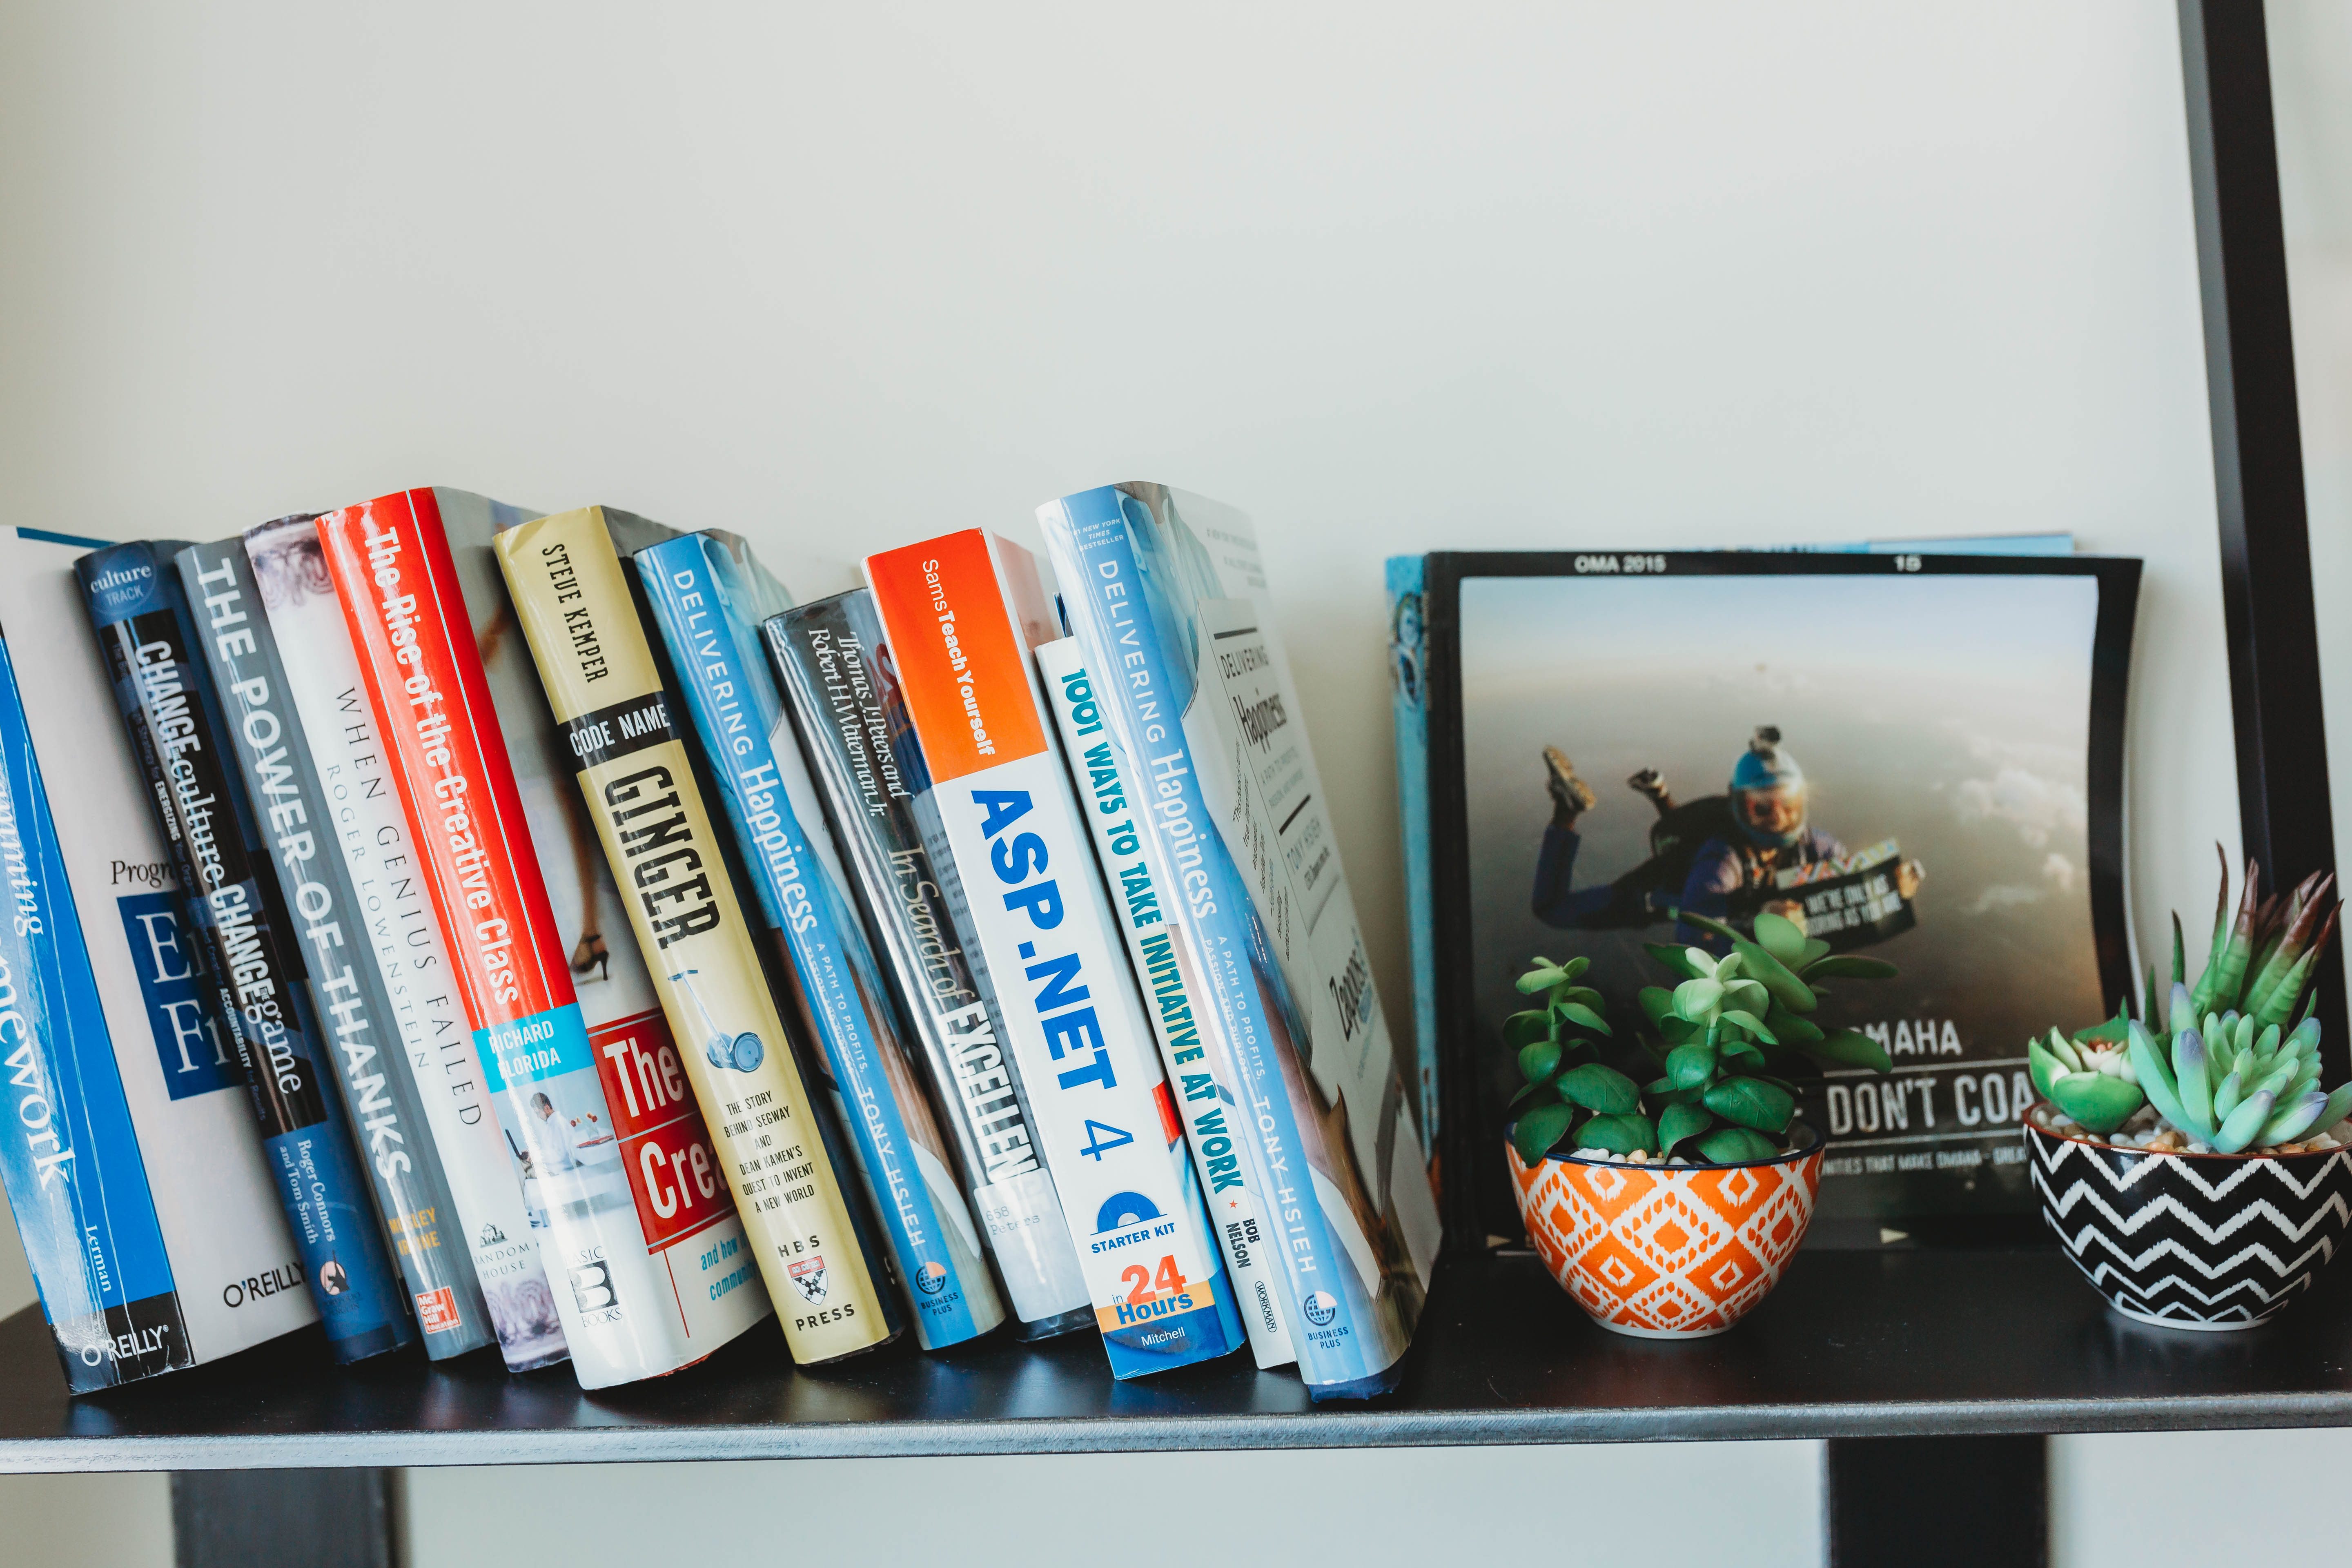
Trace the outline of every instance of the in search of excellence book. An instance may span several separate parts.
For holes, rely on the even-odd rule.
[[[867,558],[865,568],[932,773],[941,816],[1035,1112],[1048,1166],[1069,1216],[1115,1377],[1128,1377],[1225,1355],[1245,1336],[1210,1226],[1140,997],[1052,730],[1053,722],[1030,653],[1053,637],[1034,559],[1017,546],[974,529]]]
[[[531,515],[451,489],[414,489],[323,515],[320,535],[402,802],[421,852],[435,910],[456,964],[467,1021],[522,1185],[580,1384],[590,1390],[666,1373],[700,1360],[769,1314],[771,1307],[684,1068],[573,781],[571,755],[549,712],[491,547],[497,528]]]
[[[499,531],[495,547],[554,717],[564,731],[587,813],[593,821],[636,938],[706,1119],[716,1122],[726,1172],[795,1361],[807,1364],[834,1361],[888,1343],[901,1330],[882,1267],[844,1187],[844,1162],[794,1057],[681,735],[674,721],[607,519],[627,516],[593,506],[516,523]]]

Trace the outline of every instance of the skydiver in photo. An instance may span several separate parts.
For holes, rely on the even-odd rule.
[[[1848,853],[1840,840],[1810,825],[1806,775],[1774,726],[1759,726],[1734,766],[1725,795],[1678,805],[1660,770],[1647,767],[1629,777],[1627,785],[1651,802],[1659,817],[1650,829],[1650,858],[1609,883],[1577,889],[1571,879],[1581,839],[1576,823],[1598,800],[1558,746],[1547,746],[1542,752],[1554,814],[1543,835],[1531,900],[1536,917],[1559,929],[1640,929],[1682,910],[1749,930],[1758,912],[1769,910],[1805,925],[1801,902],[1777,895],[1776,876],[1786,869],[1842,858]],[[1720,953],[1729,945],[1719,934],[1677,921],[1675,940]],[[1916,861],[1905,860],[1895,868],[1896,891],[1906,901],[1915,897],[1925,873]]]

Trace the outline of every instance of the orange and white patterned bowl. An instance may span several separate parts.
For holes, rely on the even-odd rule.
[[[1507,1143],[1506,1153],[1520,1213],[1532,1243],[1564,1289],[1598,1324],[1619,1333],[1645,1338],[1701,1338],[1722,1332],[1755,1306],[1777,1283],[1811,1223],[1819,1189],[1825,1144],[1808,1129],[1809,1143],[1775,1159],[1726,1166],[1631,1164],[1565,1154],[1550,1154],[1530,1169]]]

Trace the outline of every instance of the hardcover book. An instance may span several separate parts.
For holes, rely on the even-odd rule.
[[[227,752],[227,724],[195,644],[198,636],[172,564],[178,542],[111,545],[74,563],[89,616],[156,822],[169,847],[188,953],[222,1022],[251,1093],[277,1187],[334,1354],[346,1363],[411,1344],[416,1336],[405,1294],[384,1253],[382,1222],[336,1092],[320,1080],[332,1069],[310,1004],[300,949]]]
[[[738,537],[714,531],[641,549],[633,560],[688,722],[723,807],[802,1031],[822,1045],[837,1105],[925,1349],[944,1348],[990,1331],[1006,1317],[962,1185],[949,1167],[953,1155],[924,1093],[917,1054],[846,894],[846,879],[824,826],[815,792],[760,644],[759,624],[790,606],[790,597]]]
[[[567,739],[583,805],[593,820],[644,957],[706,1120],[716,1119],[724,1171],[796,1362],[828,1363],[888,1343],[901,1330],[884,1266],[851,1203],[840,1149],[808,1087],[771,990],[678,725],[675,723],[614,537],[622,529],[642,538],[644,520],[593,506],[510,524],[497,534],[495,548],[554,718]]]
[[[1894,964],[1895,977],[1826,996],[1813,1023],[1868,1033],[1888,1052],[1892,1073],[1839,1068],[1797,1082],[1798,1115],[1828,1143],[1811,1245],[1868,1247],[2022,1236],[2034,1204],[2016,1122],[2032,1096],[2021,1043],[2053,1019],[2107,1016],[2132,990],[2122,892],[2123,724],[2138,562],[2042,554],[2041,540],[1952,541],[1966,555],[1906,549],[1811,552],[1436,552],[1423,559],[1434,1011],[1444,1060],[1461,1070],[1447,1168],[1457,1223],[1507,1236],[1518,1231],[1502,1155],[1507,1101],[1519,1078],[1500,1034],[1529,958],[1583,958],[1623,1046],[1642,1019],[1637,994],[1659,973],[1643,943],[1728,944],[1678,917],[1687,910],[1746,930],[1761,910],[1789,916],[1831,947]]]
[[[467,1025],[523,1189],[581,1385],[593,1389],[665,1373],[699,1360],[767,1315],[771,1307],[672,1037],[573,782],[571,754],[550,715],[491,549],[496,528],[529,515],[459,490],[417,489],[342,509],[320,519],[320,540],[424,868],[428,892],[455,963]]]
[[[1015,544],[971,530],[866,559],[865,566],[885,636],[897,656],[908,710],[929,761],[939,812],[1027,1089],[1045,1157],[1078,1237],[1079,1258],[1115,1376],[1127,1377],[1223,1356],[1244,1337],[1130,967],[1059,752],[1030,651],[1053,636],[1034,560]]]
[[[377,973],[404,1060],[454,1203],[455,1217],[509,1372],[526,1371],[564,1361],[569,1351],[512,1161],[466,1020],[450,954],[427,895],[420,857],[394,786],[343,615],[328,575],[315,519],[298,516],[251,529],[243,541],[281,660],[307,754],[332,821],[322,837],[341,858],[358,913],[344,928],[349,946],[365,948]]]
[[[1286,659],[1269,623],[1254,530],[1240,512],[1156,485],[1127,484],[1069,496],[1039,509],[1071,624],[1089,667],[1120,671],[1097,695],[1151,796],[1153,832],[1143,840],[1158,882],[1183,892],[1175,912],[1234,1049],[1242,1095],[1259,1108],[1249,1155],[1277,1211],[1289,1322],[1303,1377],[1317,1396],[1371,1394],[1391,1387],[1423,1300],[1442,1235],[1415,1118],[1414,1065],[1398,1060],[1371,977]]]
[[[1019,1066],[1007,1049],[1003,1015],[970,925],[970,913],[941,826],[930,781],[868,593],[863,589],[794,607],[761,624],[773,670],[824,796],[824,811],[854,878],[876,950],[887,959],[893,984],[921,1043],[928,1077],[956,1163],[1024,1340],[1036,1340],[1094,1326],[1095,1317],[1064,1210],[1046,1164]]]
[[[0,1171],[71,1393],[81,1394],[215,1360],[318,1321],[302,1265],[266,1165],[244,1079],[189,956],[194,942],[178,921],[176,878],[119,731],[103,721],[114,700],[91,647],[72,560],[102,542],[0,529],[0,812],[12,910],[0,930],[0,952],[25,1028],[8,1047],[8,1134],[0,1140]]]
[[[182,589],[199,623],[199,646],[226,718],[239,778],[270,862],[259,873],[277,879],[279,899],[302,942],[310,1018],[320,1026],[316,1054],[353,1130],[427,1355],[437,1360],[482,1348],[494,1338],[468,1252],[457,1235],[450,1196],[374,963],[366,951],[361,913],[335,845],[332,823],[289,696],[283,666],[240,538],[184,549],[173,558]]]
[[[1231,1049],[1206,999],[1190,952],[1170,923],[1165,892],[1154,880],[1140,842],[1148,825],[1146,798],[1136,791],[1134,769],[1106,722],[1076,641],[1066,637],[1038,647],[1034,656],[1054,711],[1063,749],[1135,974],[1146,993],[1146,1006],[1256,1364],[1266,1369],[1296,1361],[1279,1300],[1281,1285],[1268,1250],[1272,1237],[1262,1193],[1252,1190],[1240,1152],[1244,1110],[1235,1091]]]

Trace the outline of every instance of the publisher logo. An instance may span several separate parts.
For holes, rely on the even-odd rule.
[[[1307,1295],[1303,1304],[1303,1310],[1309,1322],[1319,1328],[1328,1326],[1338,1316],[1339,1302],[1336,1298],[1328,1292],[1315,1290]]]
[[[825,1264],[821,1255],[812,1258],[791,1261],[788,1266],[788,1271],[793,1284],[804,1301],[814,1304],[824,1300],[827,1292]]]
[[[454,1289],[448,1286],[415,1295],[416,1314],[421,1330],[426,1334],[460,1329],[462,1322]]]
[[[948,1271],[942,1263],[933,1261],[925,1263],[917,1272],[915,1281],[918,1289],[926,1296],[936,1296],[945,1289],[948,1280]]]
[[[608,1310],[617,1305],[617,1294],[613,1283],[607,1262],[599,1260],[569,1271],[570,1283],[578,1310],[583,1314]]]

